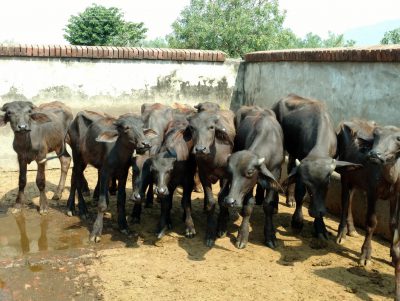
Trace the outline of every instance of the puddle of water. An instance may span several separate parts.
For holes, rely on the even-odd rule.
[[[88,244],[88,237],[89,233],[86,225],[81,225],[78,217],[67,217],[63,212],[52,210],[48,215],[40,216],[35,209],[25,209],[17,214],[12,214],[9,210],[8,214],[0,216],[0,258],[12,258],[22,255],[35,253],[44,251],[61,250],[84,247]]]

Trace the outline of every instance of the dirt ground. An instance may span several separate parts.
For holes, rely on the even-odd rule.
[[[0,176],[1,183],[0,188],[0,300],[189,300],[392,300],[394,295],[394,271],[389,262],[389,243],[378,238],[373,240],[373,264],[366,269],[359,267],[357,262],[363,238],[349,238],[341,247],[334,243],[338,222],[337,218],[328,215],[326,222],[328,229],[332,234],[328,248],[316,249],[312,231],[312,222],[304,208],[306,221],[303,231],[299,234],[292,233],[290,219],[294,209],[285,206],[282,198],[276,220],[278,246],[274,251],[263,245],[263,230],[264,216],[261,206],[256,206],[251,221],[252,227],[247,248],[242,250],[235,248],[234,244],[240,219],[230,223],[227,237],[217,240],[214,248],[210,249],[203,244],[206,217],[202,210],[203,194],[193,193],[193,215],[197,233],[195,239],[184,238],[184,226],[181,220],[180,193],[176,193],[172,214],[173,228],[165,237],[157,242],[154,233],[159,213],[159,203],[150,209],[144,209],[141,225],[130,225],[134,234],[130,238],[120,234],[116,226],[115,197],[111,198],[111,218],[106,221],[102,241],[95,245],[88,242],[88,234],[93,221],[81,221],[76,217],[69,218],[65,214],[69,183],[69,178],[61,202],[51,204],[51,210],[47,216],[41,217],[34,206],[38,199],[38,191],[34,183],[35,172],[28,172],[27,198],[31,200],[23,210],[22,216],[13,214],[10,206],[14,204],[19,173],[3,172]],[[46,173],[48,197],[51,197],[59,178],[59,170],[51,170]],[[93,169],[88,169],[86,174],[91,190],[95,185],[97,174]],[[93,203],[89,208],[94,215],[96,209]],[[127,213],[133,205],[127,201]],[[131,192],[129,183],[127,193]]]

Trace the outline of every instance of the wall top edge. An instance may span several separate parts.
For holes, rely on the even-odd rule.
[[[158,60],[181,61],[225,62],[226,58],[226,54],[221,51],[186,49],[154,48],[128,47],[93,46],[58,45],[32,45],[28,44],[8,45],[4,45],[0,44],[0,57],[32,57],[55,58],[78,58],[101,59],[118,59],[141,60]]]
[[[272,62],[287,61],[310,62],[400,62],[400,45],[375,45],[377,46],[361,47],[331,48],[303,49],[291,49],[264,51],[252,52],[245,55],[244,60],[247,62]]]

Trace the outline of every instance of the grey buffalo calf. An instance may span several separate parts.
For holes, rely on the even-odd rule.
[[[284,133],[284,144],[285,148],[289,154],[288,177],[285,183],[290,184],[295,183],[295,194],[296,208],[291,223],[293,228],[300,229],[303,227],[303,219],[302,208],[303,200],[307,190],[310,197],[309,215],[314,217],[314,227],[316,235],[319,239],[321,246],[325,246],[328,235],[323,219],[326,212],[326,208],[325,201],[330,178],[335,169],[354,165],[348,162],[337,161],[333,159],[336,153],[337,144],[336,135],[329,115],[323,102],[316,100],[306,99],[296,95],[291,95],[277,102],[272,108],[275,113]]]
[[[54,102],[43,104],[38,107],[27,101],[16,101],[2,105],[2,110],[5,114],[0,116],[0,126],[4,126],[9,122],[14,134],[13,147],[18,156],[19,170],[19,189],[16,201],[16,208],[19,209],[25,200],[24,189],[26,185],[27,164],[33,161],[37,161],[38,167],[36,182],[40,192],[40,214],[48,212],[48,207],[47,198],[45,192],[45,167],[46,155],[50,152],[55,151],[61,163],[61,177],[56,191],[53,197],[54,201],[60,199],[63,191],[67,174],[71,159],[65,148],[65,141],[68,140],[67,133],[68,127],[73,117],[70,109],[61,102]]]
[[[228,160],[228,168],[230,183],[229,192],[224,201],[224,206],[230,206],[243,207],[242,213],[243,219],[239,232],[236,244],[237,248],[244,248],[248,242],[249,228],[249,220],[254,206],[253,189],[256,184],[260,185],[263,189],[267,189],[267,196],[263,201],[263,205],[265,216],[265,224],[264,228],[265,244],[271,248],[275,248],[275,232],[272,219],[275,205],[273,204],[278,202],[278,190],[281,188],[278,182],[281,172],[281,166],[284,157],[282,129],[277,121],[273,112],[259,111],[251,116],[245,117],[240,123],[235,140],[235,150],[241,150],[232,154]],[[226,220],[227,216],[220,215],[220,230],[226,231]]]

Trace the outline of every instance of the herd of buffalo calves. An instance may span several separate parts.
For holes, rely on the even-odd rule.
[[[108,206],[110,194],[117,194],[118,226],[123,233],[128,233],[125,209],[126,193],[125,189],[130,166],[133,173],[132,182],[133,192],[130,198],[134,203],[131,221],[139,223],[143,199],[146,206],[152,206],[154,192],[161,204],[161,212],[156,234],[160,239],[171,226],[171,211],[173,194],[178,185],[183,188],[182,205],[187,238],[193,237],[196,233],[191,213],[191,192],[204,190],[204,210],[207,216],[206,245],[212,247],[216,239],[226,234],[230,207],[241,207],[242,220],[236,243],[237,248],[246,248],[249,234],[249,220],[255,204],[262,205],[265,213],[264,235],[266,245],[272,248],[276,246],[273,219],[278,207],[278,192],[286,192],[286,205],[295,206],[291,226],[300,230],[303,226],[302,203],[307,191],[310,197],[309,213],[314,219],[315,234],[323,246],[328,237],[323,218],[326,213],[325,201],[331,176],[335,173],[341,174],[342,194],[342,212],[336,241],[341,244],[348,235],[356,235],[351,208],[353,189],[361,189],[367,193],[366,235],[361,251],[360,264],[367,265],[371,259],[371,239],[377,223],[376,204],[378,198],[390,201],[390,227],[392,234],[390,253],[396,276],[396,298],[400,300],[400,201],[400,129],[393,126],[381,126],[372,121],[357,119],[341,122],[336,131],[323,102],[290,94],[268,109],[257,106],[243,106],[236,111],[222,110],[218,104],[209,102],[200,103],[193,108],[177,104],[173,107],[157,103],[142,105],[141,115],[129,113],[117,117],[91,111],[81,111],[74,118],[70,108],[58,101],[37,106],[27,101],[16,101],[4,104],[0,118],[0,127],[9,123],[14,133],[13,149],[17,152],[19,167],[19,188],[15,206],[18,210],[25,200],[24,189],[26,185],[27,164],[35,160],[38,165],[36,183],[40,192],[40,214],[47,213],[48,206],[45,190],[45,162],[53,158],[59,158],[61,165],[61,177],[53,199],[60,200],[71,159],[66,147],[67,142],[72,150],[73,165],[67,215],[76,215],[75,196],[77,192],[79,216],[86,217],[88,213],[84,197],[91,194],[83,172],[89,163],[98,170],[98,181],[92,197],[98,201],[97,215],[90,237],[91,241],[100,242],[103,225],[103,216]],[[281,169],[285,152],[289,155],[287,178],[280,184]],[[215,213],[216,205],[211,186],[219,181],[220,187],[218,196],[219,212]],[[57,156],[46,157],[53,150]],[[253,198],[253,190],[256,185],[256,192]]]

